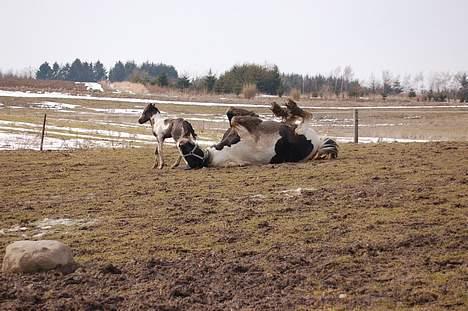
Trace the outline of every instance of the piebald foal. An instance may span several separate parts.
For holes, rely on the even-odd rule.
[[[156,137],[157,143],[155,150],[155,159],[153,169],[156,168],[162,169],[164,167],[163,150],[163,144],[165,139],[172,137],[176,143],[182,138],[192,141],[190,137],[191,136],[196,140],[197,135],[189,122],[181,118],[171,119],[164,119],[155,104],[149,103],[144,109],[141,116],[138,121],[141,124],[150,121],[153,134]],[[178,166],[183,155],[179,155],[177,159],[171,167],[174,168]]]

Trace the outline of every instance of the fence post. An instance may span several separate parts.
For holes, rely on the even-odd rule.
[[[358,144],[358,113],[358,109],[354,109],[353,113],[354,117],[354,143]]]
[[[40,147],[40,151],[43,151],[43,145],[45,133],[46,119],[47,114],[44,114],[43,124],[42,129],[41,140]]]

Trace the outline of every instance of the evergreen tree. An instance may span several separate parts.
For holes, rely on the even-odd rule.
[[[70,80],[70,68],[71,68],[69,63],[65,63],[67,64],[64,66],[59,70],[58,77],[57,79],[62,80]]]
[[[77,58],[71,65],[68,77],[69,80],[74,81],[84,81],[83,78],[83,65],[81,61]]]
[[[96,81],[106,80],[107,78],[107,72],[102,63],[98,60],[94,65],[93,70],[93,80]]]
[[[52,79],[53,74],[53,70],[52,69],[47,62],[44,62],[39,68],[39,69],[36,73],[36,79],[43,80],[48,80]]]
[[[156,78],[156,82],[159,86],[164,87],[168,86],[169,84],[169,82],[166,74],[164,73],[163,73]]]
[[[129,80],[130,77],[138,68],[134,61],[127,61],[124,66],[125,70],[125,79],[123,80]]]
[[[94,80],[93,73],[92,63],[84,62],[82,64],[80,79],[80,80],[77,81],[84,82],[92,81]]]
[[[210,69],[207,76],[204,79],[205,84],[206,86],[207,92],[209,92],[211,93],[214,89],[216,82],[217,79],[215,75],[213,75],[211,69]]]
[[[126,79],[126,75],[125,68],[122,62],[120,61],[119,60],[109,72],[109,77],[110,81],[114,82],[115,81],[123,81]]]
[[[392,87],[391,86],[391,91],[392,93],[397,95],[400,94],[403,90],[400,84],[400,82],[398,79],[394,81]]]
[[[183,77],[178,78],[176,84],[177,88],[182,89],[189,88],[191,84],[191,83],[189,79],[186,75],[181,76]]]
[[[57,80],[61,79],[60,78],[59,75],[60,71],[60,67],[58,63],[56,62],[54,62],[52,69],[52,79]]]

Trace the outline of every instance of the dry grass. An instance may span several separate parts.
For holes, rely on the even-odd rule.
[[[145,95],[150,93],[149,92],[145,85],[144,85],[140,83],[136,83],[125,81],[121,82],[114,82],[110,84],[110,88],[115,91],[126,93],[141,95]]]
[[[290,90],[289,95],[292,99],[296,101],[300,100],[301,96],[301,93],[299,89],[295,88],[294,88]]]
[[[244,98],[249,99],[251,99],[255,97],[257,93],[257,89],[255,84],[245,84],[242,89],[242,93]]]
[[[0,88],[7,90],[23,90],[56,91],[65,91],[86,92],[87,90],[85,86],[80,84],[76,84],[72,81],[52,80],[20,79],[22,78],[8,77],[0,78]]]

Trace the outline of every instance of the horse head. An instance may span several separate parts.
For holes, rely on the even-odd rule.
[[[197,169],[202,167],[207,166],[208,160],[208,153],[202,150],[199,145],[191,140],[186,138],[181,138],[177,143],[177,147],[180,153],[184,158],[188,165],[192,169]]]
[[[159,109],[156,107],[154,103],[149,103],[144,109],[139,119],[138,120],[139,123],[142,124],[150,120],[152,116],[158,113],[160,113]]]

